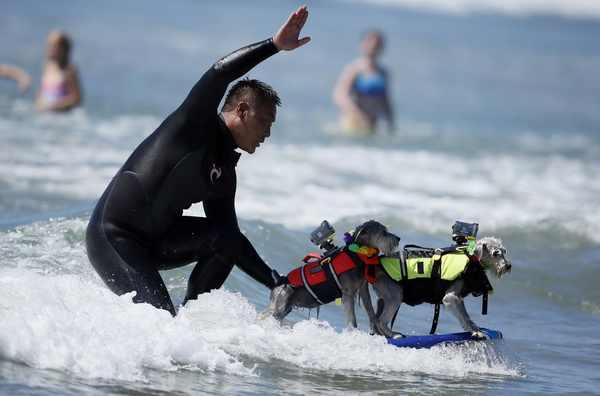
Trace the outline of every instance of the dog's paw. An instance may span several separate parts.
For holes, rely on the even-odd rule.
[[[264,320],[272,316],[270,313],[271,312],[263,311],[257,315],[257,318],[260,320]]]
[[[473,331],[471,335],[472,335],[472,337],[479,339],[486,339],[487,337],[487,335],[481,331]]]
[[[399,339],[406,338],[406,335],[405,335],[401,333],[394,332],[394,334],[391,338],[395,339]]]

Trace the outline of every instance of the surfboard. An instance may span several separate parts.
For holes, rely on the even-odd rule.
[[[426,335],[410,336],[403,338],[393,339],[395,338],[387,338],[388,343],[400,347],[405,347],[418,349],[423,348],[429,348],[435,345],[446,343],[462,343],[468,341],[481,341],[503,339],[502,332],[495,330],[481,329],[486,334],[487,338],[483,339],[479,339],[472,336],[470,332]]]

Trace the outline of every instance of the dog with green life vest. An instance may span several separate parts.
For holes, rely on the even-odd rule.
[[[463,298],[470,294],[477,296],[483,295],[483,314],[487,313],[487,295],[492,293],[493,289],[486,275],[487,270],[497,279],[511,271],[512,265],[506,257],[507,252],[500,239],[492,237],[485,237],[475,241],[475,235],[466,236],[454,234],[453,238],[458,244],[442,249],[428,249],[408,244],[403,250],[381,258],[381,265],[376,267],[375,280],[372,284],[377,296],[376,312],[371,325],[374,332],[390,338],[402,338],[406,335],[391,330],[390,325],[394,320],[402,302],[412,306],[424,303],[435,304],[436,308],[431,333],[435,332],[440,305],[444,304],[458,320],[463,328],[477,338],[485,338],[485,335],[470,317],[465,307]],[[456,222],[464,225],[469,223]]]

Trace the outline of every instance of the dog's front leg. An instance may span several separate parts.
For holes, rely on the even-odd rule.
[[[359,290],[359,295],[363,303],[366,312],[368,316],[371,329],[371,331],[374,331],[374,325],[376,318],[375,310],[374,310],[369,290],[368,283],[365,282]]]
[[[404,291],[401,283],[394,280],[386,273],[382,266],[378,266],[375,283],[372,285],[378,298],[376,306],[375,321],[371,324],[376,334],[384,335],[389,338],[403,338],[406,336],[399,332],[394,332],[389,326],[398,311],[403,300]]]
[[[270,298],[270,302],[267,308],[258,315],[259,319],[263,320],[270,316],[274,317],[280,321],[284,318],[291,312],[294,302],[294,289],[288,285],[281,285],[276,287],[271,291]]]
[[[486,338],[485,334],[481,331],[479,327],[473,322],[468,313],[464,305],[464,300],[454,292],[450,292],[444,296],[442,301],[445,307],[449,308],[452,313],[459,321],[463,329],[471,333],[473,337],[480,338]]]

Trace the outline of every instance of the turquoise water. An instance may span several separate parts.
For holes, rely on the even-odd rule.
[[[37,86],[45,36],[52,27],[64,27],[74,38],[73,59],[80,69],[86,105],[66,115],[38,114],[33,110],[33,92],[18,94],[12,82],[0,80],[0,394],[332,394],[336,393],[497,395],[520,394],[598,394],[600,292],[595,259],[600,251],[600,112],[600,43],[597,5],[582,1],[540,10],[528,2],[506,2],[514,8],[509,14],[490,1],[483,9],[471,10],[468,2],[455,1],[459,11],[406,8],[410,2],[325,1],[308,4],[311,15],[305,31],[312,43],[296,51],[278,54],[249,73],[272,84],[284,99],[271,138],[253,156],[243,154],[238,167],[237,209],[243,229],[269,264],[284,274],[299,265],[306,253],[315,252],[307,233],[327,218],[340,234],[369,219],[378,219],[402,237],[402,242],[441,247],[450,243],[450,228],[455,219],[480,223],[480,236],[493,235],[504,240],[514,271],[495,285],[487,316],[481,316],[481,300],[469,298],[466,306],[477,324],[504,332],[505,339],[493,343],[417,350],[396,349],[367,334],[366,314],[360,313],[358,331],[346,330],[342,308],[330,304],[317,311],[295,310],[282,325],[255,317],[268,303],[268,291],[235,269],[222,290],[205,295],[182,309],[177,317],[111,294],[88,264],[83,239],[93,204],[131,151],[177,106],[203,71],[227,52],[272,35],[297,4],[273,1],[164,1],[40,2],[4,1],[0,15],[0,59],[27,68]],[[382,61],[393,76],[392,95],[400,129],[393,136],[381,133],[371,138],[345,137],[337,131],[338,115],[329,98],[338,72],[356,54],[359,32],[374,25],[384,30],[388,41]],[[427,333],[434,308],[422,306],[402,309],[395,327],[409,334]],[[176,303],[182,301],[191,266],[162,273]],[[452,314],[442,311],[438,332],[462,331]],[[201,208],[191,207],[190,214],[201,214]]]

